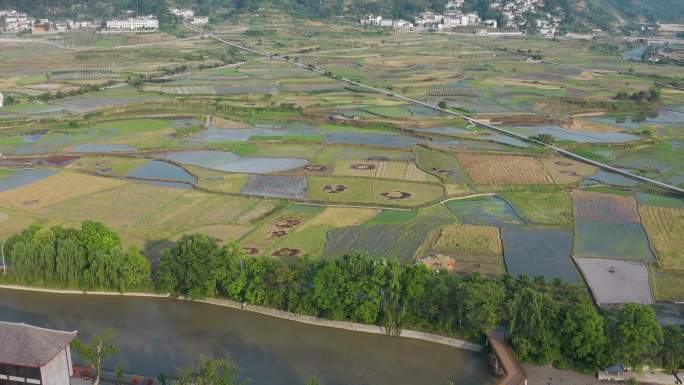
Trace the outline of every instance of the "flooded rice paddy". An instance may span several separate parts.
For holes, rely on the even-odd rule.
[[[163,157],[176,162],[194,165],[211,169],[228,172],[260,174],[285,171],[301,167],[308,164],[308,160],[300,158],[277,158],[255,157],[241,157],[231,152],[221,151],[189,151],[183,152],[164,153]]]
[[[181,167],[175,165],[167,162],[156,160],[152,160],[132,171],[125,177],[149,182],[153,184],[166,187],[191,188],[196,182],[196,178]]]
[[[5,191],[17,188],[46,178],[56,174],[56,171],[44,169],[27,169],[25,170],[18,170],[3,178],[0,178],[0,191]]]
[[[508,272],[514,276],[525,275],[530,277],[543,276],[549,281],[558,278],[567,282],[576,283],[581,282],[572,261],[573,234],[571,230],[559,228],[524,226],[503,226],[501,230],[506,267]]]

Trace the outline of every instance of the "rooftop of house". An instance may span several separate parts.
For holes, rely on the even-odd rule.
[[[46,364],[76,338],[77,331],[68,332],[53,330],[20,323],[0,322],[0,363],[10,364],[22,366],[40,367]]]

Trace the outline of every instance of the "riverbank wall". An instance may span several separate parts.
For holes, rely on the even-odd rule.
[[[243,303],[226,299],[210,299],[194,300],[184,297],[176,297],[169,294],[165,294],[138,292],[127,292],[123,293],[112,291],[86,291],[66,289],[55,289],[1,284],[0,289],[18,290],[58,294],[83,295],[119,296],[132,297],[161,298],[172,300],[190,301],[225,307],[243,311],[248,311],[268,316],[311,325],[326,327],[358,332],[377,334],[388,334],[385,328],[381,326],[345,321],[340,321],[325,319],[313,316],[303,315],[277,309]],[[416,339],[449,346],[473,352],[479,352],[483,349],[482,345],[449,337],[418,331],[402,329],[397,336],[399,337]]]

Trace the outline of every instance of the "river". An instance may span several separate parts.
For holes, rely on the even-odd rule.
[[[104,365],[108,370],[121,363],[127,372],[156,377],[159,372],[170,374],[177,368],[193,363],[200,354],[232,358],[240,368],[243,377],[251,379],[253,384],[293,385],[302,384],[311,376],[318,378],[322,385],[442,385],[451,382],[458,385],[482,385],[490,381],[485,356],[446,346],[417,340],[354,332],[309,325],[207,304],[160,298],[113,297],[42,293],[0,289],[0,321],[21,322],[63,330],[78,330],[80,337],[87,338],[108,328],[113,328],[121,352]]]

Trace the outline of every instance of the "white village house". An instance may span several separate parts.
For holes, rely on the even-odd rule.
[[[77,331],[69,332],[53,330],[20,323],[0,322],[0,384],[18,385],[25,384],[50,385],[71,385],[72,362],[70,345],[77,335]]]
[[[124,32],[128,31],[141,32],[156,31],[159,27],[159,21],[155,16],[152,15],[148,16],[144,16],[132,18],[113,20],[107,20],[105,23],[105,27],[107,31],[111,31]]]
[[[0,108],[4,106],[4,96],[2,92],[0,92]]]
[[[174,15],[183,18],[190,18],[194,17],[194,11],[190,9],[185,9],[171,8],[170,7],[169,12]]]
[[[191,24],[196,25],[205,25],[209,23],[209,17],[207,16],[194,16],[190,22]]]

